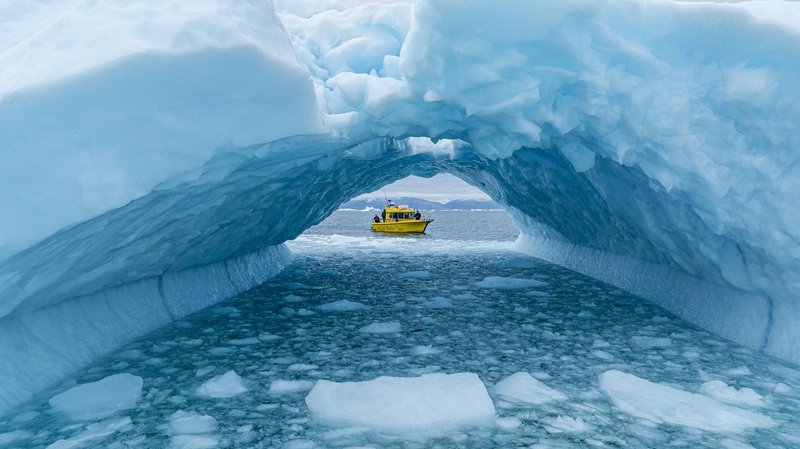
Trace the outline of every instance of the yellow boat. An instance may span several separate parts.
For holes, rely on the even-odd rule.
[[[396,205],[390,200],[387,206],[383,210],[379,218],[376,214],[371,227],[372,232],[399,233],[424,233],[428,225],[435,220],[422,217],[418,211],[402,205]]]

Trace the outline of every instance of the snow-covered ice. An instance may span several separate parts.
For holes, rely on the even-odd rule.
[[[619,409],[633,416],[657,423],[667,423],[716,432],[741,432],[751,428],[770,427],[775,426],[776,422],[770,418],[761,414],[724,404],[706,396],[651,382],[631,374],[613,370],[603,372],[600,377],[600,387]]]
[[[234,371],[230,370],[223,374],[214,377],[206,381],[198,387],[197,392],[199,395],[211,398],[227,398],[239,395],[249,390],[244,386],[242,378]]]
[[[278,379],[272,381],[269,388],[269,392],[276,395],[285,394],[289,394],[307,391],[313,388],[315,382],[307,380],[292,380]]]
[[[764,398],[752,389],[746,387],[738,388],[729,385],[721,381],[716,380],[703,383],[698,391],[719,401],[736,405],[743,405],[755,407],[763,407],[765,404]]]
[[[169,422],[170,430],[176,434],[201,434],[215,432],[218,426],[218,422],[214,417],[207,415],[203,415],[196,412],[189,412],[180,410],[169,416]]]
[[[383,377],[361,382],[333,382],[325,380],[319,380],[306,398],[306,403],[315,419],[334,425],[354,426],[365,426],[382,430],[392,430],[403,432],[426,430],[439,433],[453,426],[483,424],[494,421],[495,413],[494,406],[483,383],[475,373],[441,374],[437,373],[413,377]]]
[[[89,424],[78,434],[70,438],[58,440],[51,444],[45,449],[70,449],[82,447],[95,440],[103,439],[111,435],[132,424],[131,418],[127,417],[121,418],[111,418],[100,422]]]
[[[143,378],[129,373],[122,373],[108,376],[98,381],[79,385],[52,397],[49,401],[50,406],[56,411],[73,420],[94,420],[110,416],[124,410],[130,409],[136,406],[141,397],[143,384]]]
[[[542,404],[551,401],[565,400],[566,396],[562,393],[546,385],[532,376],[527,372],[517,372],[503,379],[496,384],[493,391],[502,398],[509,401],[533,404]]]

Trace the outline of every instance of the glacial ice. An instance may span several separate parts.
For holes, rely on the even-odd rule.
[[[127,373],[122,373],[109,376],[95,382],[81,384],[52,397],[49,401],[50,406],[56,411],[73,420],[80,421],[94,420],[110,416],[120,411],[130,409],[136,406],[142,395],[143,378]]]
[[[381,430],[402,432],[421,431],[436,433],[460,425],[471,425],[491,423],[495,416],[494,406],[483,383],[474,373],[464,373],[448,374],[436,373],[413,377],[391,377],[385,376],[362,382],[333,382],[325,380],[319,380],[306,398],[306,403],[315,418],[331,425],[364,426]]]
[[[289,261],[284,243],[320,221],[345,200],[411,174],[428,176],[447,171],[478,187],[509,209],[521,231],[517,249],[591,276],[646,298],[713,333],[790,360],[800,361],[800,302],[800,226],[794,204],[800,187],[796,119],[800,114],[798,3],[769,1],[734,3],[632,0],[500,2],[421,0],[416,4],[370,4],[322,11],[306,2],[280,2],[277,14],[270,1],[201,0],[188,6],[180,2],[88,2],[79,8],[5,5],[0,16],[0,225],[0,360],[0,412],[6,411],[123,343],[266,281]]]

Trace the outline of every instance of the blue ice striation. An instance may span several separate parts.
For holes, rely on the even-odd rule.
[[[777,1],[726,3],[640,0],[492,1],[421,0],[415,4],[368,4],[350,8],[316,8],[310,2],[212,0],[159,2],[109,0],[53,4],[0,4],[0,311],[0,414],[101,356],[152,330],[266,281],[291,260],[284,243],[331,214],[343,201],[409,175],[451,173],[486,192],[510,211],[521,233],[516,249],[596,278],[650,300],[717,335],[795,362],[800,361],[800,222],[795,208],[800,185],[800,139],[794,130],[800,110],[800,4]]]

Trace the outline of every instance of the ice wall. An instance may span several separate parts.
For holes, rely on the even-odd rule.
[[[289,260],[280,244],[320,221],[345,200],[411,174],[454,173],[509,207],[523,234],[518,248],[637,293],[716,333],[791,360],[800,361],[800,302],[800,231],[794,206],[800,186],[799,140],[793,129],[800,112],[800,34],[793,21],[799,5],[777,2],[722,4],[661,1],[465,2],[445,0],[322,10],[306,2],[282,2],[280,20],[269,1],[206,0],[187,6],[180,2],[78,2],[38,9],[7,4],[0,9],[0,211],[0,360],[0,413],[128,339],[264,281]],[[414,137],[447,138],[435,145]]]

